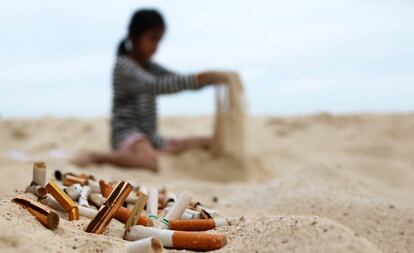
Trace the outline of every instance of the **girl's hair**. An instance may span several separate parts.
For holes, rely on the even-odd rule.
[[[129,37],[140,37],[141,35],[149,30],[154,29],[161,28],[165,30],[166,26],[163,18],[161,14],[157,10],[151,9],[142,9],[135,12],[131,19],[128,30],[129,35],[121,41],[118,47],[117,54],[118,56],[122,55],[126,55],[128,53],[128,49]]]

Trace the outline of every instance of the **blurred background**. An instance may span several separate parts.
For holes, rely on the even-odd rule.
[[[4,117],[33,117],[46,115],[61,116],[104,116],[109,114],[111,103],[111,76],[117,44],[126,35],[127,25],[134,10],[141,7],[154,7],[162,12],[167,22],[168,29],[156,58],[158,62],[178,72],[187,73],[213,69],[225,69],[239,71],[244,79],[250,112],[254,114],[276,114],[283,115],[313,113],[322,111],[335,113],[370,112],[400,112],[414,110],[414,5],[412,1],[355,0],[339,1],[325,0],[259,1],[102,1],[17,1],[2,1],[0,11],[0,115]],[[214,112],[214,98],[212,88],[207,88],[200,92],[184,92],[177,95],[159,98],[161,115],[207,114]]]

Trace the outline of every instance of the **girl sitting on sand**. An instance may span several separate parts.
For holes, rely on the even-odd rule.
[[[157,170],[157,156],[158,152],[171,153],[177,153],[194,147],[210,148],[211,139],[207,137],[197,137],[181,139],[164,139],[157,134],[157,112],[156,95],[175,93],[184,90],[192,90],[199,89],[209,84],[216,83],[225,83],[226,80],[215,72],[205,72],[193,75],[180,75],[172,72],[159,65],[151,60],[166,30],[166,26],[159,11],[143,9],[135,12],[129,24],[128,37],[120,42],[117,54],[118,55],[113,74],[113,99],[111,123],[111,143],[113,151],[105,153],[93,152],[78,158],[74,162],[79,165],[84,165],[90,163],[109,163],[117,166],[146,168],[155,171]]]

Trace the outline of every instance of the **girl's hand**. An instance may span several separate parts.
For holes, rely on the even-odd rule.
[[[229,72],[215,71],[206,71],[208,72],[203,72],[198,74],[197,77],[198,84],[201,86],[204,86],[210,84],[226,84],[229,82],[228,73]]]

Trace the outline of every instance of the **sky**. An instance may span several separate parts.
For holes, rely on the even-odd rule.
[[[249,112],[253,114],[291,115],[324,112],[339,113],[378,112],[401,112],[414,111],[414,2],[410,0],[322,0],[222,1],[216,0],[200,1],[113,1],[101,0],[79,1],[26,1],[20,0],[8,1],[0,0],[0,113],[1,117],[76,116],[85,117],[106,116],[110,114],[111,102],[111,75],[115,57],[115,50],[120,39],[126,36],[127,25],[134,10],[144,7],[156,8],[162,12],[166,20],[168,28],[155,59],[159,63],[179,73],[195,73],[207,70],[231,70],[239,72],[244,82]],[[161,115],[183,115],[206,114],[214,112],[214,91],[211,86],[199,91],[187,91],[172,95],[160,96],[158,102]]]

